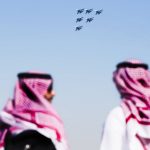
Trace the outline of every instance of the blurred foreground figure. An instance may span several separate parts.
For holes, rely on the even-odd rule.
[[[122,62],[117,65],[117,68],[113,75],[113,79],[119,92],[121,96],[122,102],[121,100],[121,105],[113,109],[109,114],[106,120],[101,141],[100,150],[150,150],[150,73],[148,70],[148,66],[138,60],[130,60],[128,61]]]
[[[26,73],[18,73],[18,80],[15,87],[14,96],[12,100],[9,100],[7,104],[1,112],[0,115],[0,150],[45,150],[68,150],[67,142],[66,141],[64,131],[63,122],[54,109],[51,104],[52,99],[55,94],[53,90],[53,80],[50,74],[38,73],[24,72]]]

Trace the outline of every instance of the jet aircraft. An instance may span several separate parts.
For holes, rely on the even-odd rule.
[[[102,13],[103,9],[99,10],[96,10],[95,16],[96,15],[98,15]]]
[[[92,12],[94,10],[92,9],[86,9],[86,12],[84,13],[88,14]]]
[[[77,14],[79,14],[83,13],[84,9],[83,7],[83,9],[79,9],[77,10]]]
[[[84,27],[82,26],[77,26],[75,30],[76,31],[78,31],[82,29]]]
[[[90,18],[88,18],[86,19],[86,23],[89,22],[93,21],[94,17]]]
[[[76,23],[79,22],[81,22],[83,19],[83,17],[78,18],[76,19]]]

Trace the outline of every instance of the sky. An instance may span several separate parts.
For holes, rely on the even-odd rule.
[[[117,63],[131,58],[136,58],[142,60],[150,65],[150,9],[150,1],[130,0],[123,1],[117,0],[110,1],[98,0],[78,0],[74,1],[68,0],[56,1],[42,0],[6,0],[4,1],[0,0],[0,66],[1,70],[0,77],[0,109],[2,109],[8,99],[13,96],[14,85],[17,79],[17,73],[30,70],[41,71],[50,73],[54,79],[54,89],[56,93],[53,104],[62,118],[64,122],[68,140],[71,150],[84,150],[99,149],[102,127],[105,119],[110,111],[120,103],[120,98],[112,80],[112,74],[115,69]],[[103,13],[96,17],[94,13],[87,15],[83,14],[77,15],[76,10],[82,8],[88,9],[93,8],[94,10],[103,9]],[[86,23],[85,21],[88,16],[95,17],[92,23]],[[76,17],[85,17],[81,23],[76,23]],[[75,31],[75,27],[79,25],[83,25],[83,29],[79,31]]]

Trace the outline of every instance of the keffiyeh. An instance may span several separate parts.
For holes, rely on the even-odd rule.
[[[8,101],[8,102],[1,113],[0,118],[0,124],[3,124],[3,129],[1,126],[0,131],[0,147],[2,148],[4,144],[4,140],[5,136],[8,131],[14,134],[20,133],[22,131],[29,129],[34,129],[51,139],[54,143],[54,144],[59,143],[63,145],[65,150],[67,149],[67,147],[64,130],[63,123],[60,117],[50,103],[43,96],[47,90],[52,88],[53,81],[52,77],[48,74],[40,73],[34,73],[28,72],[30,73],[21,73],[17,75],[19,79],[16,84],[13,99]]]
[[[121,106],[123,109],[125,116],[127,128],[126,126],[126,132],[128,140],[129,148],[132,150],[149,150],[150,148],[150,73],[148,70],[148,66],[138,60],[130,60],[121,63],[117,65],[117,69],[114,73],[113,78],[117,88],[120,93],[122,99]]]

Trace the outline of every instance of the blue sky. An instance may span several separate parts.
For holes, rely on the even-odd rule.
[[[13,88],[16,80],[16,74],[21,71],[36,70],[47,72],[52,74],[55,80],[55,90],[57,94],[53,103],[55,107],[64,120],[66,130],[69,143],[72,150],[82,150],[99,149],[99,143],[102,125],[109,111],[118,104],[120,99],[116,89],[112,81],[112,73],[115,69],[116,64],[120,61],[130,58],[137,58],[142,60],[150,65],[150,26],[150,16],[149,1],[130,0],[122,1],[117,0],[109,1],[100,0],[82,1],[77,0],[75,1],[63,0],[65,1],[33,0],[20,1],[18,0],[8,0],[4,1],[0,1],[0,66],[1,70],[0,77],[0,107],[3,107],[8,97],[12,97]],[[95,16],[94,21],[88,24],[85,23],[86,15],[76,15],[77,8],[93,8],[94,10],[103,8],[103,12],[100,16]],[[77,16],[84,16],[84,20],[80,24],[84,26],[81,31],[75,33],[76,21]]]

